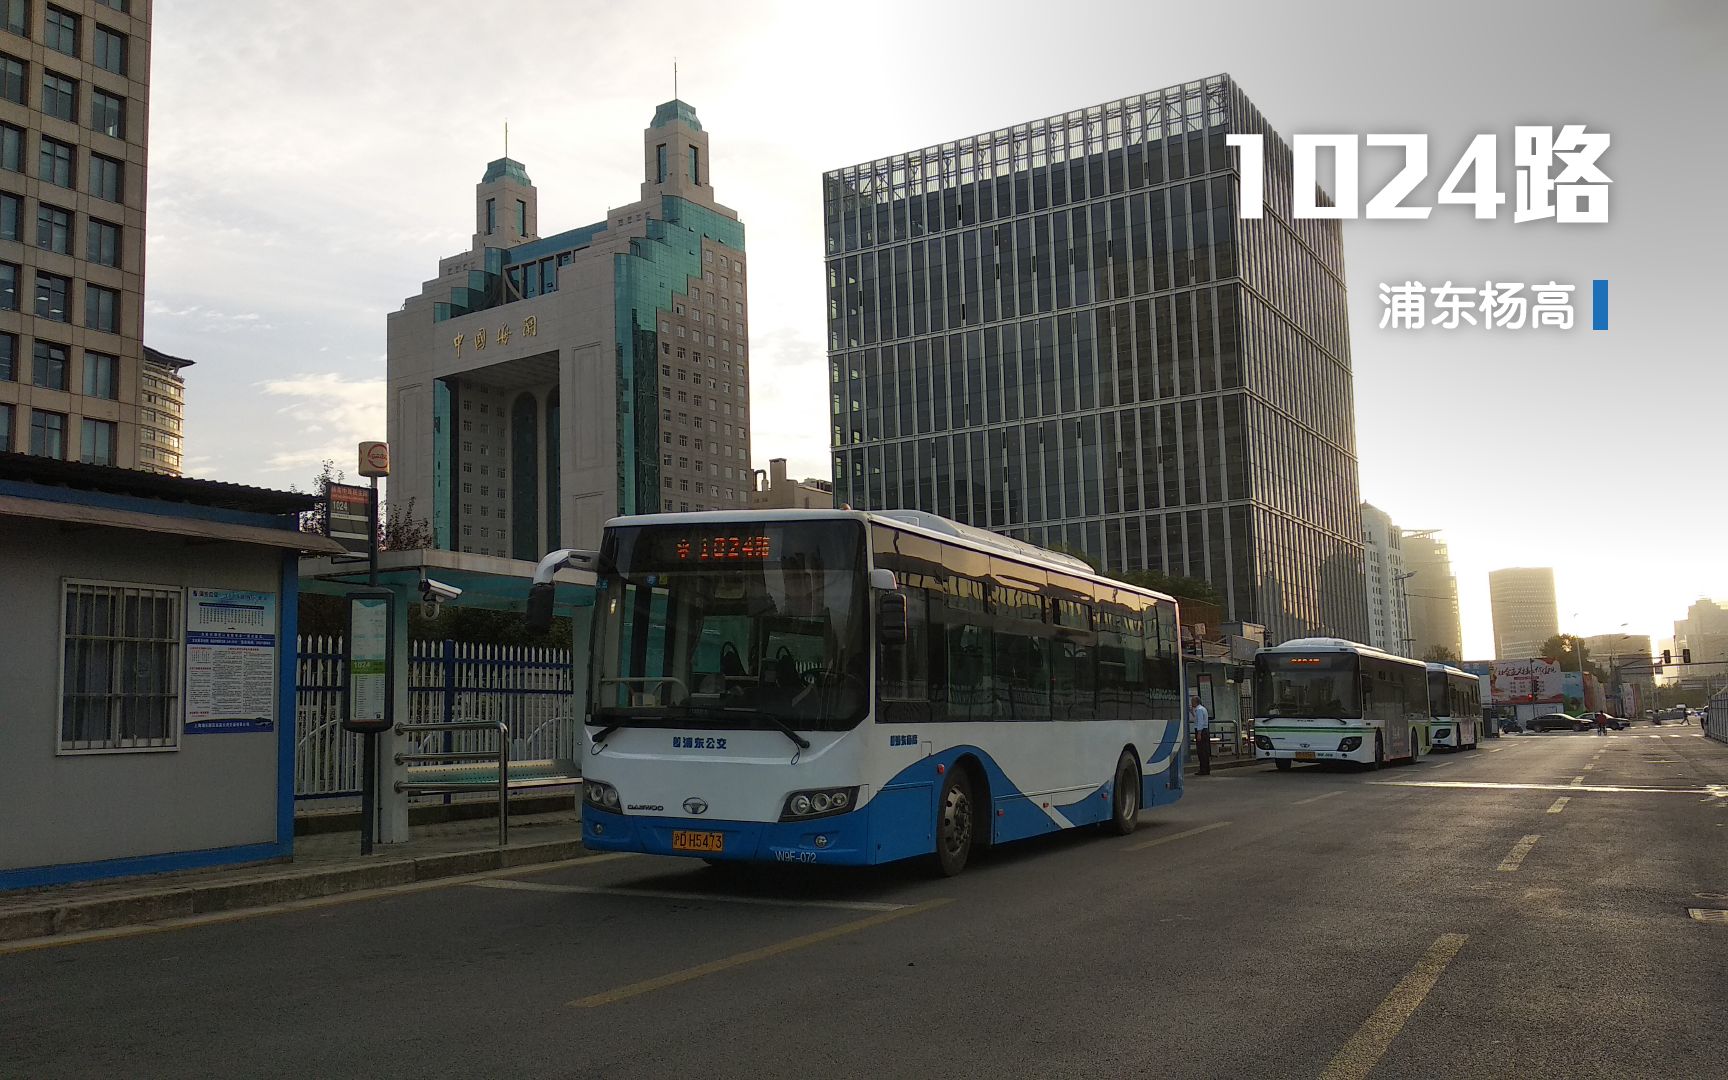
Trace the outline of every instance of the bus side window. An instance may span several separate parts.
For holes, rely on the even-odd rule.
[[[882,644],[879,661],[880,696],[883,701],[916,702],[922,706],[928,699],[929,625],[926,594],[922,589],[903,589],[908,611],[907,639],[901,644]],[[916,720],[925,718],[926,708],[911,710],[897,707],[885,710],[884,720]]]

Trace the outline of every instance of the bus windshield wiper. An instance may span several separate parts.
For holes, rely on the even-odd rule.
[[[764,721],[780,731],[796,744],[799,749],[809,749],[811,744],[801,736],[790,726],[778,718],[768,713],[746,708],[723,708],[718,711],[726,714],[747,715]]]
[[[587,726],[600,726],[601,730],[593,738],[593,742],[599,743],[612,733],[636,719],[651,719],[674,715],[688,715],[688,706],[674,706],[642,707],[633,708],[617,707],[595,709],[594,718]]]

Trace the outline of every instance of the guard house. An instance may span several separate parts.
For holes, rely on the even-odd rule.
[[[298,514],[314,505],[313,496],[0,452],[0,770],[0,890],[289,857],[292,853],[296,622],[299,554],[340,551],[333,541],[298,531]]]

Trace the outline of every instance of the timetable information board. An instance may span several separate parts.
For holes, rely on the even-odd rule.
[[[277,598],[275,593],[195,588],[188,590],[186,633],[186,734],[274,731],[277,682]]]

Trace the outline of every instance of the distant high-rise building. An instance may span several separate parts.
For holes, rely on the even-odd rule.
[[[1491,571],[1489,577],[1491,608],[1495,639],[1496,659],[1506,660],[1539,657],[1543,644],[1560,632],[1552,568],[1508,568]]]
[[[1606,668],[1613,659],[1627,660],[1650,657],[1652,644],[1650,636],[1619,633],[1584,636],[1583,642],[1592,660]]]
[[[835,506],[831,482],[819,479],[791,480],[788,475],[786,458],[771,459],[767,477],[767,486],[751,492],[751,509],[823,508],[829,509]]]
[[[595,546],[604,520],[619,514],[747,508],[754,485],[750,464],[745,227],[734,212],[715,201],[707,135],[690,104],[675,99],[660,106],[646,131],[639,200],[616,208],[602,221],[548,236],[540,235],[536,190],[521,162],[506,157],[490,162],[477,188],[472,249],[441,260],[438,276],[388,318],[388,430],[395,457],[391,501],[430,521],[438,548],[531,559],[562,545]]]
[[[1710,599],[1701,598],[1689,607],[1687,617],[1674,623],[1674,648],[1690,649],[1694,663],[1716,663],[1728,661],[1728,608]],[[1719,676],[1719,668],[1700,669]],[[1680,668],[1681,675],[1694,674]]]
[[[1438,537],[1438,530],[1404,530],[1402,539],[1405,569],[1411,575],[1406,582],[1404,593],[1407,600],[1413,657],[1427,657],[1435,648],[1444,648],[1456,657],[1464,657],[1457,582],[1450,562],[1448,545]]]
[[[1154,570],[1211,581],[1231,620],[1265,624],[1273,641],[1318,631],[1361,640],[1367,629],[1343,250],[1339,221],[1293,218],[1291,151],[1229,76],[1221,75],[834,170],[823,177],[835,500],[856,507],[922,509],[1031,542],[1085,551],[1111,571]],[[1230,133],[1261,135],[1265,144],[1265,216],[1238,218],[1238,159],[1224,141]]]
[[[185,385],[181,371],[195,362],[169,355],[145,345],[140,391],[138,417],[138,468],[179,477],[183,471],[183,420]]]
[[[1384,511],[1364,501],[1361,507],[1369,634],[1368,643],[1384,651],[1400,655],[1410,655],[1405,601],[1404,560],[1401,531]]]
[[[10,0],[0,5],[0,449],[97,464],[138,467],[140,450],[139,409],[143,351],[141,345],[152,3],[147,0],[63,0],[54,4]]]

